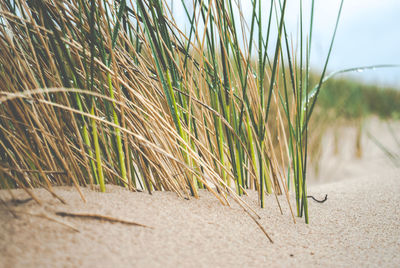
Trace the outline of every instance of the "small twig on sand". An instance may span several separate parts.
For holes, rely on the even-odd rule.
[[[130,225],[138,226],[146,228],[150,228],[153,229],[153,227],[148,226],[134,222],[120,219],[108,216],[96,214],[77,213],[63,212],[56,212],[56,215],[64,217],[73,217],[80,218],[93,219],[115,223],[120,223]]]
[[[14,205],[19,205],[27,203],[32,200],[34,200],[31,197],[30,198],[22,199],[11,199],[11,203]]]
[[[326,194],[323,200],[319,200],[312,196],[311,195],[307,196],[307,198],[311,198],[315,201],[319,203],[325,203],[323,202],[327,201],[327,196],[329,195]]]

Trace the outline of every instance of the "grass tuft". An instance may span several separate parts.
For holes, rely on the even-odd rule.
[[[241,7],[234,1],[194,1],[191,5],[182,0],[189,24],[185,31],[178,27],[167,1],[149,0],[127,1],[92,1],[84,0],[38,1],[7,0],[0,2],[0,80],[0,188],[22,188],[43,187],[53,193],[52,186],[60,185],[93,186],[99,183],[101,192],[106,191],[106,184],[117,184],[135,191],[174,191],[180,196],[198,196],[199,189],[208,189],[225,205],[228,194],[240,202],[239,197],[248,189],[258,190],[260,206],[264,208],[265,194],[285,195],[290,207],[289,196],[290,187],[294,188],[298,216],[308,218],[306,177],[309,122],[324,79],[336,31],[336,26],[324,68],[315,85],[310,77],[310,60],[313,26],[314,0],[310,7],[300,6],[299,40],[291,40],[285,26],[285,12],[288,1],[252,1],[252,15],[249,21],[243,17]],[[310,27],[303,27],[303,8],[311,9]],[[299,51],[292,51],[292,42],[298,42]],[[341,11],[343,0],[339,9],[338,20]]]

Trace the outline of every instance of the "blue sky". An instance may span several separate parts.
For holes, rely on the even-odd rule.
[[[400,0],[344,0],[342,14],[328,69],[330,72],[354,67],[384,64],[400,64]],[[315,12],[312,51],[312,68],[317,70],[322,68],[326,57],[340,4],[340,0],[315,0]],[[348,75],[358,80],[368,83],[373,83],[383,86],[391,86],[400,89],[400,68],[386,68],[372,71],[356,72]],[[299,0],[287,0],[286,22],[289,30],[295,40],[299,19]],[[179,0],[174,2],[174,9],[175,17],[180,25],[185,24],[182,20],[185,16]],[[252,10],[251,5],[251,0],[235,0],[241,3],[243,13],[245,18],[250,18]],[[309,11],[311,0],[303,0],[303,9]],[[268,13],[269,1],[263,1],[266,15],[264,24]],[[304,17],[308,17],[309,13],[305,12]],[[181,14],[183,16],[175,16]]]
[[[329,70],[336,70],[360,66],[382,64],[400,64],[400,0],[345,0],[341,18],[330,64]],[[319,58],[322,58],[327,53],[330,36],[333,28],[336,15],[340,2],[339,0],[316,0],[316,7],[315,28],[313,50],[314,53],[313,62],[316,67],[321,65]],[[375,83],[381,85],[393,86],[400,89],[400,68],[390,68],[351,74],[351,76],[362,81]]]

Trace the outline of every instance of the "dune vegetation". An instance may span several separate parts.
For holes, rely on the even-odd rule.
[[[308,223],[307,182],[308,137],[314,130],[309,123],[313,112],[328,113],[330,93],[344,97],[348,82],[336,80],[329,85],[342,91],[326,90],[318,97],[327,76],[326,72],[343,3],[337,8],[338,15],[329,50],[320,74],[310,73],[310,59],[312,42],[314,2],[309,6],[300,5],[297,39],[286,30],[285,11],[289,1],[252,1],[252,18],[244,21],[240,4],[230,0],[193,1],[190,6],[183,0],[188,23],[185,30],[178,27],[167,1],[149,0],[128,1],[124,0],[109,1],[67,0],[62,1],[4,0],[0,5],[0,188],[22,188],[38,202],[30,188],[43,187],[56,197],[53,186],[65,185],[83,186],[98,187],[104,193],[107,184],[119,185],[134,191],[172,191],[183,197],[198,197],[199,189],[208,189],[223,204],[228,204],[228,197],[233,198],[252,216],[251,208],[239,198],[250,188],[258,192],[260,206],[264,207],[266,194],[285,195],[289,205],[289,192],[294,190],[296,203],[291,216],[304,217]],[[363,96],[374,99],[375,90],[367,90]],[[385,116],[396,112],[377,108]],[[364,105],[354,112],[365,111]],[[323,104],[315,106],[319,97]],[[368,109],[376,109],[372,102]],[[395,101],[389,95],[386,100]]]
[[[354,156],[361,159],[363,152],[361,137],[365,133],[368,138],[385,153],[390,160],[398,165],[398,155],[397,148],[389,148],[382,144],[386,143],[380,137],[376,137],[363,127],[374,117],[384,122],[388,130],[391,134],[389,139],[398,140],[399,135],[394,131],[395,122],[399,120],[400,116],[399,110],[400,96],[400,91],[393,88],[384,87],[366,84],[346,77],[330,79],[325,83],[321,92],[315,113],[311,121],[312,127],[314,130],[310,135],[309,153],[310,157],[309,165],[318,170],[320,157],[322,152],[323,137],[331,130],[334,134],[334,153],[338,152],[340,145],[339,128],[348,126],[355,129],[356,133],[354,144]]]
[[[335,111],[335,118],[352,119],[357,119],[370,116],[376,116],[384,120],[389,119],[398,120],[400,117],[400,112],[398,108],[400,101],[400,92],[393,88],[385,88],[374,85],[370,85],[346,78],[328,80],[324,85],[319,98],[318,105],[324,114]]]

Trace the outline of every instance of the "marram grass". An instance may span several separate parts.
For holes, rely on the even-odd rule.
[[[241,6],[234,1],[182,1],[189,23],[185,31],[177,26],[167,1],[151,0],[128,1],[124,0],[57,0],[5,0],[0,3],[0,170],[0,188],[22,188],[43,187],[54,194],[52,187],[58,185],[93,186],[99,183],[101,191],[106,191],[106,184],[117,184],[135,191],[174,191],[180,196],[198,196],[199,189],[208,189],[224,204],[228,204],[226,196],[231,196],[245,208],[252,211],[239,197],[248,189],[256,189],[259,194],[260,206],[264,206],[266,194],[285,194],[289,202],[289,190],[294,189],[298,216],[304,215],[307,223],[308,219],[306,176],[308,124],[323,82],[332,44],[317,85],[310,84],[309,65],[312,39],[314,0],[309,8],[300,4],[300,19],[299,40],[292,40],[285,27],[285,11],[289,1],[251,1],[252,15],[249,22],[242,17]],[[311,9],[310,26],[303,26],[303,8]],[[292,42],[298,43],[299,51],[292,51]]]

